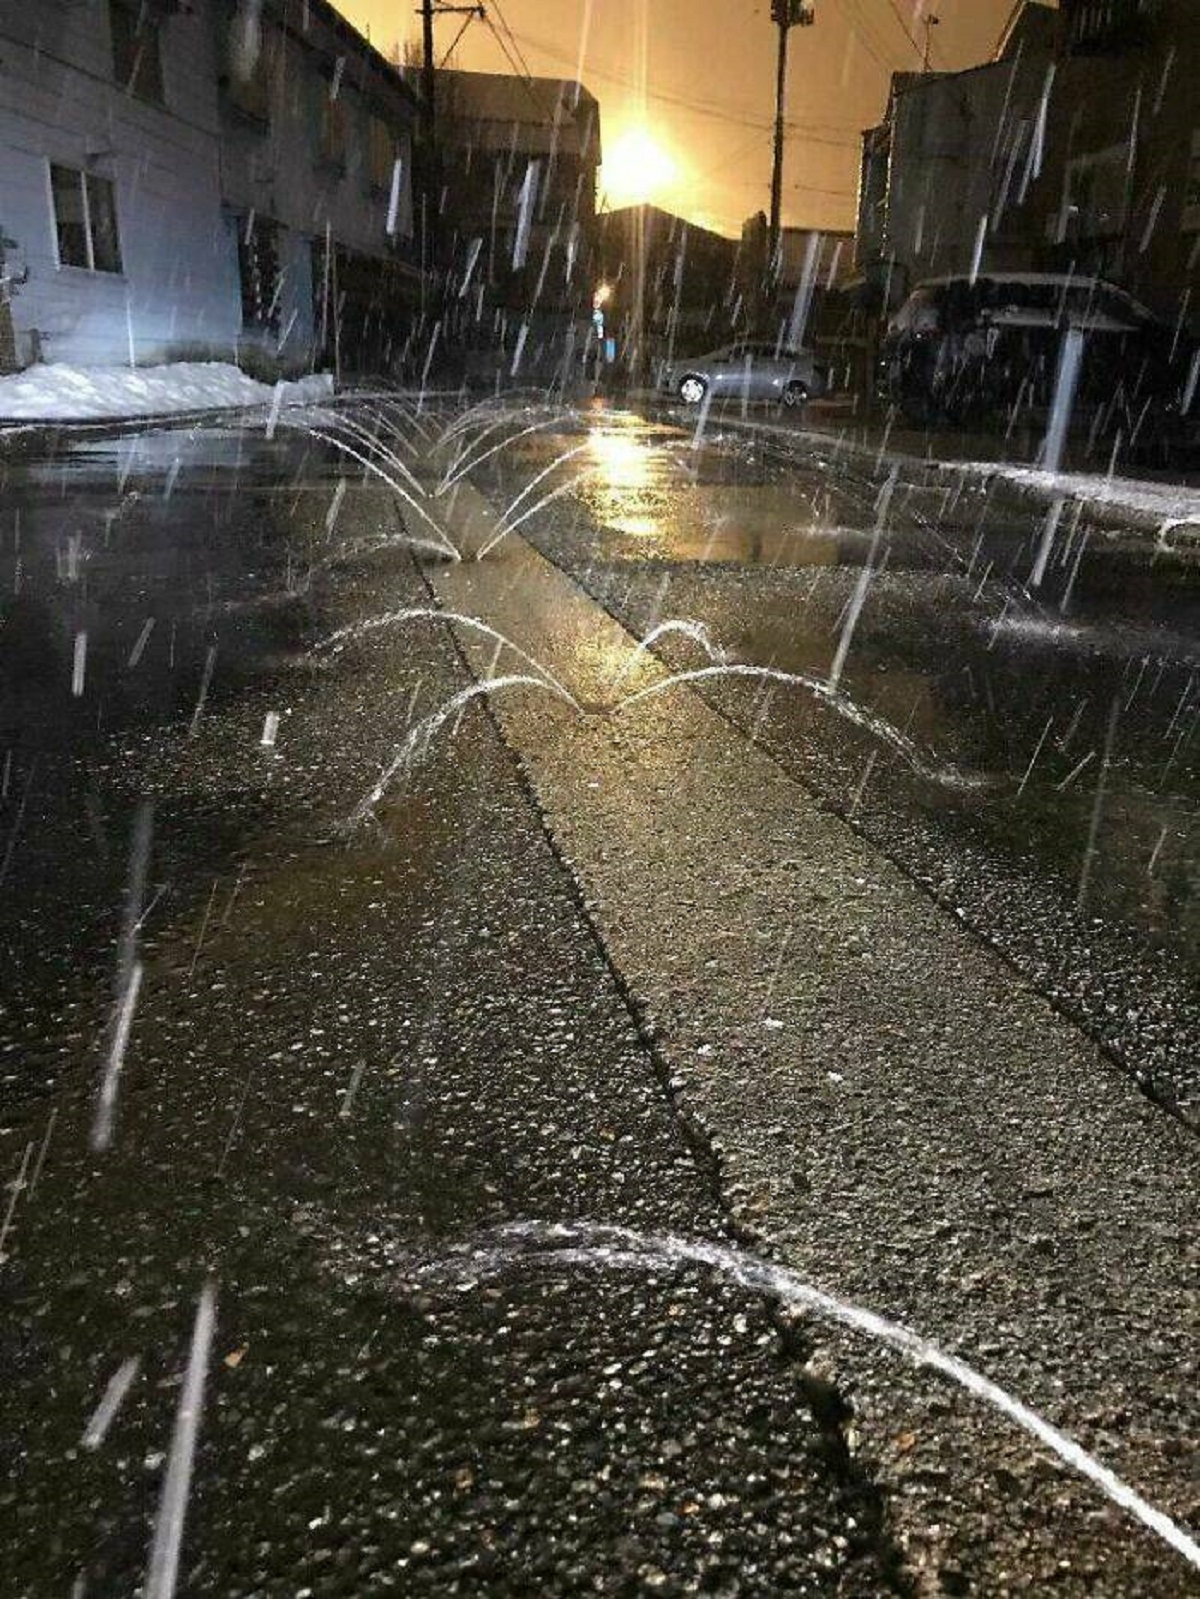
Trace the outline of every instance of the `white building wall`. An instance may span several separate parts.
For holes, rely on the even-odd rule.
[[[191,355],[231,358],[241,329],[236,259],[220,209],[215,58],[212,31],[205,4],[171,13],[161,25],[165,108],[140,101],[114,83],[107,0],[0,0],[0,230],[17,244],[8,253],[8,272],[29,275],[11,303],[20,357],[85,364],[142,363]],[[59,265],[48,171],[52,160],[115,180],[123,270],[119,275]]]

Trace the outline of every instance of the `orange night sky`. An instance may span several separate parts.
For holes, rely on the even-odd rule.
[[[625,159],[611,159],[601,185],[613,206],[643,197],[630,188],[639,136],[670,159],[653,199],[703,224],[736,234],[744,218],[769,203],[776,33],[767,0],[517,0],[488,4],[489,23],[472,22],[452,58],[453,66],[492,71],[512,71],[499,39],[536,74],[575,77],[587,26],[581,79],[601,102],[604,145]],[[934,67],[969,66],[988,57],[1013,8],[1013,0],[816,0],[817,25],[792,31],[788,116],[792,126],[785,177],[784,218],[787,223],[839,229],[853,226],[860,129],[880,119],[891,71],[920,68],[929,10],[941,18],[932,32]],[[412,0],[336,0],[343,12],[383,50],[420,32]],[[437,23],[439,55],[449,50],[462,19],[448,16]]]

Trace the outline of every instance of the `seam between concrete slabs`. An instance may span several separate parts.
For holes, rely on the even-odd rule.
[[[724,1187],[722,1156],[704,1122],[689,1107],[658,1045],[653,1026],[606,943],[580,878],[564,852],[521,751],[512,744],[491,700],[485,697],[481,704],[498,737],[511,756],[518,781],[585,926],[627,1012],[668,1107],[732,1238],[749,1249],[769,1254],[769,1240],[736,1214]],[[813,1346],[777,1301],[769,1310],[784,1356],[796,1366],[798,1383],[830,1470],[853,1505],[888,1593],[912,1594],[911,1580],[903,1568],[903,1552],[892,1535],[890,1511],[883,1488],[849,1447],[847,1432],[854,1406],[839,1388],[808,1368]],[[455,650],[466,675],[479,680],[458,626],[447,624]],[[420,572],[433,605],[440,597],[426,567]]]

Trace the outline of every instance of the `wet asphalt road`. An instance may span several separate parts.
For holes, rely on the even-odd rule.
[[[958,1558],[905,1575],[903,1519],[856,1449],[851,1416],[806,1324],[790,1329],[757,1297],[679,1266],[636,1277],[564,1270],[535,1255],[481,1280],[420,1270],[511,1221],[578,1219],[718,1240],[740,1232],[704,1124],[683,1112],[637,1009],[497,727],[473,711],[441,758],[388,797],[381,836],[330,837],[410,723],[471,681],[454,643],[441,628],[390,633],[322,665],[307,649],[335,628],[430,598],[386,495],[357,488],[338,498],[336,465],[302,443],[165,435],[8,468],[0,552],[12,575],[3,604],[4,936],[10,974],[2,1023],[5,1170],[27,1170],[5,1243],[4,1433],[9,1451],[7,1592],[130,1592],[144,1571],[197,1295],[210,1274],[218,1288],[217,1330],[189,1513],[181,1589],[209,1593],[517,1592],[834,1593],[1044,1591],[1031,1571],[986,1588]],[[1166,1102],[1195,1108],[1195,574],[1090,554],[1062,567],[1049,607],[1012,592],[1035,535],[1027,511],[921,486],[902,490],[888,562],[874,582],[846,672],[852,694],[949,760],[1020,779],[1047,720],[1052,726],[1018,809],[945,802],[857,737],[832,736],[808,706],[743,685],[700,685],[709,702],[1002,952]],[[743,443],[690,460],[674,436],[621,417],[593,429],[595,472],[522,531],[638,636],[666,616],[701,619],[738,659],[822,672],[871,538],[878,481],[826,460],[772,460]],[[135,948],[145,968],[111,1152],[88,1151],[97,1080],[109,1046],[136,816],[152,803],[152,845]],[[583,436],[569,429],[492,462],[480,484],[500,503]],[[1096,796],[1087,783],[1119,695],[1117,743],[1082,910],[1077,872]],[[131,1356],[141,1366],[101,1448],[79,1442],[109,1378]],[[669,638],[659,658],[693,666],[694,647]],[[1161,1592],[1187,1592],[1180,1566],[1163,1564]],[[267,714],[282,718],[274,750],[260,744]]]
[[[693,452],[687,419],[653,423],[618,413],[592,425],[590,449],[561,470],[589,475],[523,532],[639,638],[668,617],[699,620],[729,659],[822,677],[832,662],[850,601],[871,549],[882,494],[886,527],[842,682],[859,704],[910,734],[925,749],[1005,785],[983,801],[915,779],[903,763],[785,686],[715,680],[696,689],[1018,967],[1047,997],[1085,1025],[1150,1092],[1194,1121],[1200,1110],[1200,918],[1196,741],[1200,708],[1200,560],[1162,557],[1151,536],[1131,537],[1066,512],[1042,585],[1028,584],[1044,529],[1043,516],[1002,486],[908,469],[892,490],[888,463],[842,454],[831,439],[763,432],[757,439],[711,424],[717,447]],[[579,445],[571,429],[524,440],[492,466],[500,502],[517,493],[530,470]],[[707,664],[687,637],[673,634],[654,647],[675,671]],[[1110,716],[1117,717],[1093,848],[1089,841]]]
[[[333,627],[427,595],[385,498],[347,494],[334,535],[357,553],[299,594],[299,550],[324,548],[335,479],[319,469],[290,489],[302,452],[267,449],[235,468],[226,442],[211,472],[195,456],[165,496],[174,444],[146,471],[147,448],[120,490],[125,455],[18,471],[24,649],[5,686],[11,769],[5,919],[6,1170],[35,1142],[4,1249],[5,1593],[133,1592],[145,1568],[192,1320],[204,1280],[217,1282],[217,1327],[180,1584],[191,1593],[891,1592],[894,1560],[882,1504],[847,1452],[836,1397],[806,1369],[808,1340],[779,1328],[761,1299],[684,1268],[630,1279],[520,1264],[493,1283],[405,1288],[402,1273],[514,1218],[597,1221],[720,1239],[730,1228],[707,1155],[680,1123],[613,975],[500,742],[484,723],[469,729],[471,759],[410,790],[387,814],[391,846],[330,842],[352,796],[389,753],[408,714],[447,699],[466,679],[445,636],[391,640],[354,674],[317,667],[304,648]],[[100,1158],[88,1146],[120,952],[121,910],[138,807],[153,804],[153,836],[138,949],[145,968],[112,1149]],[[107,1383],[132,1358],[139,1373],[100,1449],[80,1445]],[[71,695],[75,636],[88,629],[85,692]],[[269,711],[283,717],[275,754],[258,744]],[[78,567],[63,573],[62,544],[79,535]],[[135,665],[128,664],[150,616],[156,624]]]

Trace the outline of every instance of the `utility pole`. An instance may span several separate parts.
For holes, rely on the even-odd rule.
[[[454,45],[460,39],[472,20],[485,17],[483,4],[445,4],[438,0],[421,0],[417,10],[422,20],[421,111],[422,224],[421,228],[422,250],[426,259],[432,258],[436,272],[440,261],[440,226],[442,166],[438,151],[436,95],[437,69],[434,23],[436,18],[453,15],[464,19]],[[422,285],[425,281],[426,260],[422,261]]]
[[[435,103],[436,79],[435,36],[434,32],[435,0],[422,0],[420,9],[423,29],[423,65],[422,70],[423,132],[428,152],[432,155],[436,134],[436,112]]]
[[[772,0],[771,15],[778,29],[778,44],[774,154],[771,200],[768,271],[773,270],[778,251],[781,227],[782,191],[785,131],[786,85],[789,33],[793,26],[810,26],[816,21],[811,0]]]
[[[422,0],[418,9],[422,20],[423,43],[422,64],[422,112],[423,134],[430,151],[436,142],[436,76],[437,68],[434,24],[436,17],[457,16],[464,20],[447,56],[452,53],[472,20],[485,20],[486,12],[483,4],[445,4],[438,0]]]

